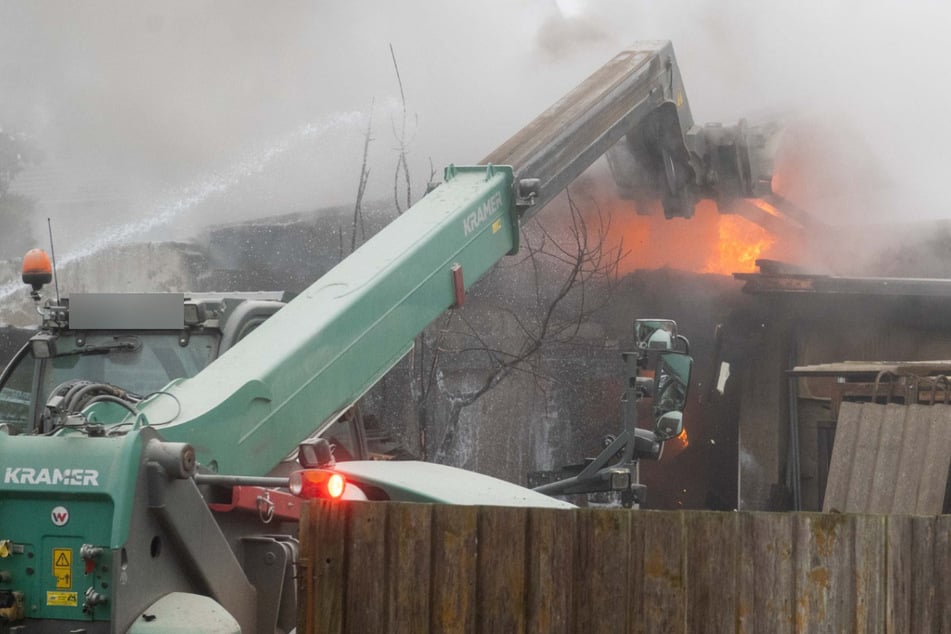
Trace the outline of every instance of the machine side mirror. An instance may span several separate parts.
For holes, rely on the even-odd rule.
[[[670,438],[679,434],[682,429],[682,415],[681,411],[684,407],[690,382],[693,360],[688,354],[672,351],[659,353],[654,379],[653,400],[653,409],[656,433],[665,438]],[[668,434],[676,428],[676,433]],[[676,413],[675,418],[669,415]]]
[[[661,440],[667,440],[679,436],[683,431],[683,413],[680,411],[671,411],[663,414],[657,419],[655,427],[655,435]]]
[[[677,336],[677,323],[671,320],[655,319],[637,319],[634,323],[634,337],[637,348],[651,350],[669,350],[674,340]]]
[[[301,442],[298,447],[298,461],[301,466],[307,469],[332,468],[336,463],[333,453],[333,449],[328,440],[323,438],[308,438]]]

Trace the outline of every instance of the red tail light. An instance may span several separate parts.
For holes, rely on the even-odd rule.
[[[297,470],[289,475],[289,491],[296,496],[307,499],[321,498],[326,499],[339,499],[343,494],[346,488],[346,479],[340,474],[333,471],[317,469]]]

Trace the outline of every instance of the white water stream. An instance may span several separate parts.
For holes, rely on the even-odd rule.
[[[366,127],[367,113],[359,111],[337,112],[318,123],[309,123],[278,139],[261,149],[255,148],[247,151],[224,169],[204,177],[189,185],[179,189],[154,205],[153,209],[142,217],[106,226],[91,239],[64,253],[56,253],[56,267],[60,268],[141,236],[152,230],[172,224],[197,209],[203,204],[223,195],[253,177],[260,175],[279,158],[306,142],[312,142],[334,130],[342,128],[360,129]],[[17,279],[0,286],[0,302],[19,292],[24,292],[24,285]]]

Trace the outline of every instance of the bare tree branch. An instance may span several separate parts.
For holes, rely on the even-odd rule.
[[[366,241],[366,230],[363,217],[362,208],[362,202],[366,189],[370,173],[368,165],[368,152],[370,143],[372,139],[372,124],[373,102],[372,100],[369,113],[367,127],[364,139],[364,143],[362,161],[358,186],[354,209],[350,249],[351,254],[356,249],[357,237],[357,230],[359,225],[361,233],[361,240]]]
[[[401,108],[401,115],[399,129],[398,131],[394,122],[392,122],[394,135],[397,141],[398,158],[394,174],[394,202],[399,215],[405,210],[400,201],[399,188],[400,176],[402,175],[406,192],[405,203],[407,209],[412,203],[412,192],[410,172],[407,159],[408,142],[406,137],[407,115],[405,94],[394,47],[391,42],[390,50],[400,92]]]
[[[510,315],[522,335],[522,342],[515,352],[499,350],[490,345],[486,337],[462,314],[459,320],[466,327],[466,331],[453,333],[455,337],[473,342],[450,351],[455,354],[485,354],[491,368],[484,380],[470,390],[449,392],[450,410],[446,429],[435,455],[436,460],[444,460],[455,444],[461,411],[477,401],[513,372],[527,373],[537,379],[546,378],[537,366],[537,357],[542,348],[553,343],[563,344],[571,341],[595,312],[603,307],[617,278],[618,265],[623,256],[623,246],[608,250],[606,240],[610,225],[596,206],[593,216],[594,226],[590,225],[569,193],[567,197],[569,209],[568,238],[559,240],[542,224],[537,227],[538,236],[523,234],[523,251],[527,254],[519,263],[532,267],[536,312],[532,315],[520,315],[510,309],[502,308],[503,312]],[[554,263],[567,267],[553,294],[546,292],[550,286],[545,278]],[[588,287],[592,284],[598,284],[607,289],[600,302],[593,299]],[[571,299],[574,307],[566,307]],[[567,312],[570,316],[558,318]]]

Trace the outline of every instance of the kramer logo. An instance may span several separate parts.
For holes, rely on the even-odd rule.
[[[36,469],[28,467],[6,467],[4,474],[4,484],[46,485],[65,485],[89,487],[98,487],[99,470],[89,469],[55,469],[44,468]]]
[[[502,200],[500,192],[496,192],[487,200],[474,211],[467,215],[464,220],[464,235],[467,236],[482,225],[486,220],[497,213],[502,206]]]

